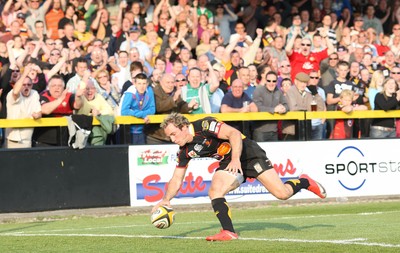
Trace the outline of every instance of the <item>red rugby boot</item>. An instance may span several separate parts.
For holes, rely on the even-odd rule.
[[[238,235],[236,233],[226,230],[221,230],[221,232],[217,234],[210,236],[206,237],[206,240],[209,241],[227,241],[234,240],[238,239]]]
[[[323,186],[319,183],[316,181],[312,179],[307,175],[305,174],[303,174],[299,176],[299,178],[303,178],[308,180],[310,185],[308,185],[310,186],[306,189],[312,192],[321,198],[326,198],[327,195],[325,190]]]

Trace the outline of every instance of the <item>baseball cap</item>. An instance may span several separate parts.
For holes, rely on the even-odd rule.
[[[141,30],[139,26],[133,25],[129,30],[129,32],[141,32]]]
[[[17,18],[25,19],[26,18],[24,13],[21,12],[17,14]]]
[[[310,78],[309,75],[303,72],[298,72],[300,73],[296,74],[295,79],[301,82],[308,82]]]

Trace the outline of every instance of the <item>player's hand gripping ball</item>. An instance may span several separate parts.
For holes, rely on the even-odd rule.
[[[153,225],[157,228],[161,229],[165,229],[169,227],[173,224],[174,220],[175,213],[173,209],[169,207],[164,206],[160,206],[156,211],[152,213],[151,217],[151,221]]]

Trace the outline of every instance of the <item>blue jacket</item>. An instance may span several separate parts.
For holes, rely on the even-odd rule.
[[[152,88],[148,86],[144,94],[142,105],[140,105],[140,97],[134,85],[133,85],[124,93],[121,106],[121,116],[133,116],[139,118],[144,118],[148,115],[154,115],[156,110],[154,94]],[[131,125],[131,133],[143,133],[143,125]]]

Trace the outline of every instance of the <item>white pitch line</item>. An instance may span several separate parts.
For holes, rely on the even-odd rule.
[[[241,223],[245,223],[249,221],[255,222],[260,221],[282,220],[297,219],[317,218],[336,217],[354,215],[358,216],[371,215],[378,215],[392,213],[396,213],[400,212],[400,211],[390,211],[388,212],[374,212],[368,213],[346,214],[322,215],[295,216],[271,217],[264,219],[255,219],[257,220],[252,219],[246,220],[246,219],[238,221],[234,223],[240,224]],[[76,228],[53,229],[45,230],[25,231],[21,233],[28,232],[26,233],[32,232],[41,233],[52,232],[56,232],[79,231],[86,230],[109,229],[120,228],[141,227],[145,227],[150,225],[148,224],[135,224],[131,225],[110,226],[98,227]],[[207,223],[212,224],[216,222],[213,219],[212,221],[190,222],[175,222],[174,225],[184,225],[203,224]]]
[[[252,238],[240,237],[239,240],[248,241],[257,241],[280,242],[285,242],[308,243],[324,243],[346,245],[351,245],[374,246],[389,248],[400,248],[400,244],[374,243],[376,242],[364,242],[367,240],[363,238],[357,238],[345,240],[309,240],[299,239],[277,238],[276,239],[270,238]],[[52,237],[50,236],[59,237],[109,237],[132,238],[149,238],[172,239],[197,240],[205,240],[205,237],[194,237],[172,236],[143,235],[135,235],[113,234],[35,234],[13,233],[3,233],[5,234],[0,234],[0,236],[30,237],[45,237],[43,236]]]
[[[235,222],[235,224],[245,223],[251,221],[251,222],[279,220],[302,219],[328,218],[336,217],[349,216],[359,216],[374,215],[378,215],[394,213],[400,213],[400,209],[399,211],[377,212],[362,213],[350,214],[338,214],[318,215],[296,216],[269,217],[262,219],[242,219]],[[38,233],[55,232],[79,231],[86,230],[109,229],[118,228],[143,227],[149,226],[150,222],[149,224],[137,224],[129,225],[111,226],[99,227],[77,228],[70,228],[47,230],[23,231],[26,232],[34,232]],[[194,222],[175,222],[174,225],[183,225],[204,224],[213,224],[217,221],[213,220],[208,221]]]

